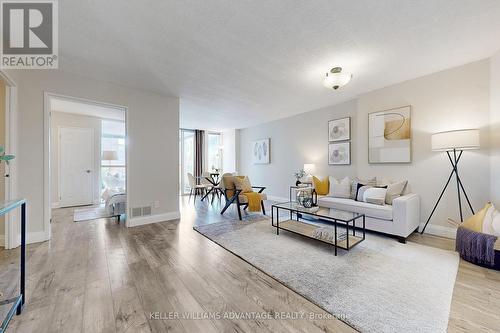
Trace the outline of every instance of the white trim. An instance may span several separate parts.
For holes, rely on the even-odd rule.
[[[268,195],[267,198],[269,200],[278,202],[282,203],[285,202],[289,202],[290,200],[289,198],[276,196]]]
[[[6,88],[5,101],[5,151],[17,155],[17,88],[14,82],[4,71],[0,70],[0,79],[5,81]],[[2,238],[3,246],[7,249],[11,249],[20,245],[20,241],[16,243],[16,236],[17,228],[12,228],[19,219],[20,214],[18,210],[15,210],[6,215],[4,224],[5,226],[5,234],[3,240]],[[17,162],[16,160],[12,160],[9,165],[6,165],[5,171],[10,177],[5,181],[5,200],[11,200],[17,196],[17,183],[16,166]]]
[[[180,214],[179,210],[174,212],[170,212],[159,214],[147,216],[145,216],[133,218],[128,219],[128,227],[134,227],[149,224],[161,222],[178,219],[180,218]]]
[[[5,247],[5,235],[0,234],[0,247]]]
[[[433,235],[447,238],[454,239],[456,238],[456,228],[438,225],[428,224],[425,230],[425,233]],[[419,227],[419,231],[422,230],[425,224],[423,222]]]
[[[47,238],[45,231],[41,231],[37,232],[31,232],[27,233],[27,236],[26,243],[29,244],[35,243],[42,242],[49,240],[49,238]]]

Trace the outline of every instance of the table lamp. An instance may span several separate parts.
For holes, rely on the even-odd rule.
[[[461,200],[461,191],[462,191],[473,214],[475,213],[460,178],[458,170],[458,164],[465,150],[480,149],[480,137],[478,129],[463,129],[436,133],[432,135],[432,151],[445,151],[452,166],[452,170],[444,187],[434,207],[421,232],[423,235],[425,229],[433,215],[454,174],[457,182],[458,202],[461,222],[463,222],[463,216]]]
[[[312,181],[312,175],[315,171],[315,164],[304,164],[303,169],[305,173],[305,178],[307,182]]]

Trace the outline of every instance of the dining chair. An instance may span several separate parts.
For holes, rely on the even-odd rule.
[[[190,190],[190,192],[188,201],[190,200],[192,195],[194,194],[194,203],[196,200],[196,196],[199,195],[203,195],[206,190],[207,190],[208,186],[203,184],[197,184],[196,179],[191,173],[187,173]]]

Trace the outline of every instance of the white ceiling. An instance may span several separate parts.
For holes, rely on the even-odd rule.
[[[500,0],[313,0],[267,0],[245,1],[223,0],[106,1],[89,0],[85,1],[60,1],[60,68],[82,75],[174,96],[181,97],[181,127],[211,129],[239,128],[345,101],[361,93],[434,72],[491,56],[500,46]],[[355,75],[351,83],[340,91],[328,91],[321,83],[323,74],[333,66],[341,66]]]

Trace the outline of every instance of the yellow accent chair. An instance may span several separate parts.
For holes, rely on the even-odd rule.
[[[242,189],[236,189],[234,178],[238,177],[242,179],[246,176],[235,176],[234,174],[228,173],[222,174],[220,185],[225,198],[225,205],[222,210],[220,214],[224,214],[229,207],[233,204],[235,204],[237,209],[239,220],[242,220],[241,207],[245,210],[248,208],[249,204],[248,197],[244,193]],[[260,194],[261,200],[261,209],[263,214],[266,215],[264,204],[264,200],[267,200],[267,195],[263,191],[267,188],[260,186],[250,186],[253,192],[253,189],[259,189],[256,193]]]

